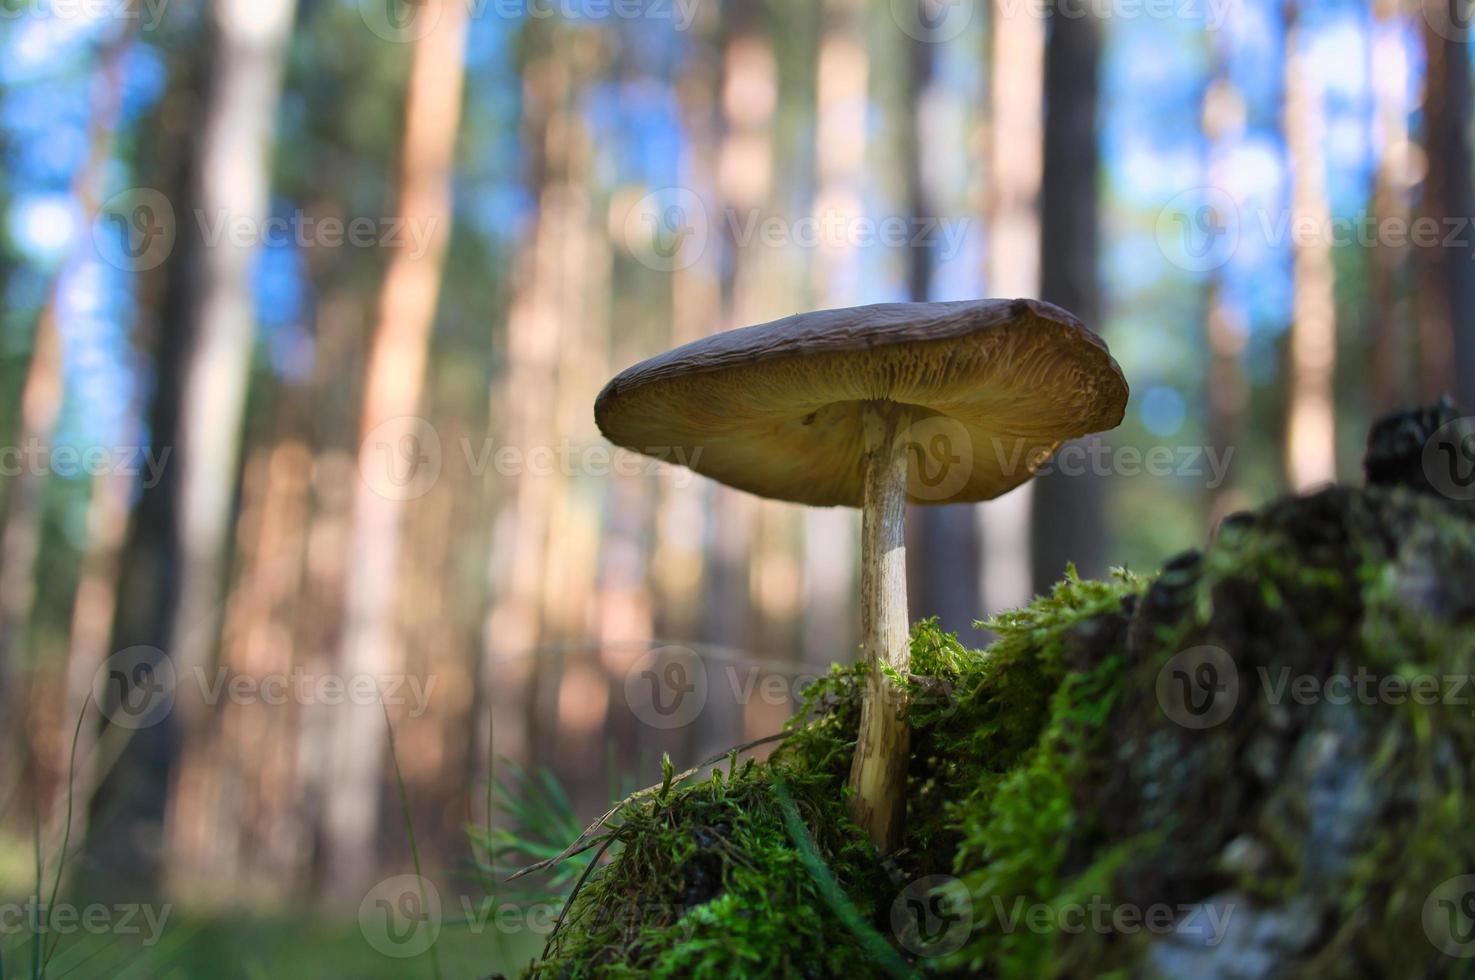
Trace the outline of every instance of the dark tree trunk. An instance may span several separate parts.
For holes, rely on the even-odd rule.
[[[911,509],[908,581],[909,603],[913,620],[936,615],[944,629],[967,637],[974,621],[980,618],[979,542],[974,508],[970,505],[916,507]],[[914,218],[925,221],[937,215],[923,178],[923,157],[926,134],[921,131],[923,117],[919,106],[933,75],[934,44],[909,38],[905,48],[908,59],[906,163],[908,211]],[[934,268],[933,253],[927,246],[908,249],[908,294],[911,301],[924,302],[930,298],[930,283]]]
[[[1041,298],[1072,311],[1093,329],[1100,329],[1101,303],[1097,276],[1098,226],[1096,110],[1102,29],[1098,20],[1084,11],[1071,11],[1080,16],[1052,16],[1046,53],[1041,255]],[[1034,591],[1042,594],[1061,578],[1068,563],[1073,563],[1084,577],[1099,577],[1106,571],[1103,525],[1103,485],[1099,476],[1056,470],[1036,478],[1032,538]]]
[[[152,485],[143,488],[131,518],[118,567],[127,571],[120,577],[109,652],[120,670],[110,672],[100,708],[104,716],[98,747],[103,761],[92,799],[79,879],[84,894],[146,895],[157,890],[160,876],[164,818],[170,782],[179,753],[179,725],[164,703],[173,699],[167,650],[178,603],[182,543],[177,519],[181,470],[171,462]],[[195,305],[193,270],[201,247],[194,223],[185,219],[191,212],[200,160],[194,134],[202,130],[209,96],[200,93],[212,44],[196,42],[182,46],[173,81],[156,114],[154,148],[180,147],[179,152],[140,162],[140,172],[151,175],[173,205],[177,235],[170,259],[141,281],[140,347],[152,352],[153,386],[147,405],[148,431],[156,456],[176,444],[181,427],[186,374],[193,348],[194,328],[187,315]],[[117,709],[126,700],[141,709],[130,716]]]
[[[1426,0],[1435,7],[1426,19],[1427,72],[1423,139],[1428,165],[1420,213],[1439,222],[1440,247],[1418,249],[1424,262],[1420,317],[1425,398],[1452,393],[1462,405],[1475,405],[1475,243],[1467,223],[1475,216],[1475,188],[1472,184],[1471,153],[1467,132],[1471,110],[1471,73],[1468,48],[1469,32],[1459,0]],[[1444,247],[1444,240],[1453,230],[1455,247]]]

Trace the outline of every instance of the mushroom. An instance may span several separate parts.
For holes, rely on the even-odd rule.
[[[815,506],[848,506],[862,509],[861,616],[864,654],[871,665],[850,776],[852,816],[884,853],[902,840],[910,731],[901,715],[902,695],[883,666],[905,677],[910,656],[905,574],[904,521],[906,505],[990,500],[1029,480],[1063,441],[1119,425],[1129,390],[1104,342],[1070,313],[1041,301],[996,299],[964,302],[887,304],[807,313],[709,336],[637,364],[612,379],[596,399],[595,419],[603,435],[619,446],[664,459],[673,453],[694,471],[759,496]]]

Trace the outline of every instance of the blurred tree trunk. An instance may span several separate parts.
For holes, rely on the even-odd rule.
[[[993,3],[990,43],[990,107],[987,146],[987,264],[985,279],[988,295],[996,297],[1033,297],[1040,291],[1042,227],[1038,208],[1043,178],[1045,23],[1035,12],[1002,0]],[[982,566],[983,616],[1025,604],[1033,595],[1031,532],[1033,485],[1028,483],[980,507]],[[999,443],[973,447],[974,454],[1013,453],[1008,434],[1001,434]]]
[[[578,787],[587,807],[607,805],[605,725],[612,692],[605,675],[603,650],[599,649],[600,615],[619,600],[599,593],[602,524],[606,511],[615,514],[612,474],[597,474],[573,458],[545,477],[532,478],[549,500],[551,515],[547,545],[547,573],[540,593],[547,638],[562,649],[557,675],[548,679],[555,708],[556,736],[548,753],[569,785]],[[565,280],[558,290],[561,341],[556,351],[548,446],[590,446],[601,440],[593,419],[591,397],[609,377],[608,344],[611,313],[611,254],[606,221],[609,205],[594,164],[594,143],[576,103],[569,106],[570,137],[581,142],[574,150],[561,204],[561,277],[577,269],[578,281]],[[610,38],[603,31],[579,34],[572,57],[583,61],[582,86],[591,88],[608,76]],[[619,515],[622,522],[641,519],[632,515]]]
[[[1294,235],[1293,317],[1287,346],[1287,415],[1285,468],[1291,489],[1300,492],[1336,480],[1335,373],[1337,339],[1333,265],[1330,242],[1320,230],[1330,228],[1329,206],[1325,194],[1325,162],[1322,151],[1324,136],[1322,90],[1299,48],[1301,34],[1294,4],[1288,6],[1285,45],[1285,102],[1283,123],[1292,176],[1291,229],[1307,227],[1312,233]]]
[[[739,243],[727,215],[747,216],[770,202],[775,164],[772,127],[778,81],[776,59],[766,26],[774,24],[757,5],[723,4],[718,27],[723,69],[715,190],[709,222],[707,249],[714,251],[717,265],[716,305],[706,311],[706,322],[690,325],[699,336],[761,320],[763,254],[756,243]],[[687,729],[686,755],[697,758],[742,739],[745,712],[722,679],[733,652],[746,653],[754,650],[757,603],[751,571],[758,552],[755,543],[760,526],[759,502],[748,495],[705,479],[698,490],[706,500],[707,549],[696,631],[698,655],[707,674],[708,695],[705,707]],[[782,291],[777,280],[764,283],[774,294]]]
[[[1059,9],[1051,13],[1044,71],[1044,115],[1040,252],[1040,298],[1070,310],[1093,330],[1102,330],[1102,306],[1098,272],[1098,147],[1096,121],[1102,26],[1088,5],[1064,15]],[[1045,595],[1062,576],[1068,563],[1074,563],[1082,577],[1103,577],[1106,571],[1104,480],[1090,470],[1079,474],[1055,469],[1033,480],[1032,557],[1033,593]]]
[[[361,480],[354,451],[358,429],[356,397],[367,359],[366,319],[373,315],[372,302],[348,270],[356,261],[339,259],[336,253],[310,274],[321,290],[314,316],[314,370],[309,382],[315,441],[300,597],[286,639],[297,652],[297,664],[316,677],[338,672],[336,653],[341,643],[355,490]],[[289,889],[301,883],[320,891],[328,870],[320,833],[336,779],[332,747],[339,705],[312,704],[300,707],[296,779],[291,792],[292,816],[309,838],[308,860],[297,872],[309,881],[282,882]],[[338,213],[337,203],[330,200],[328,211]]]
[[[1472,111],[1468,13],[1459,0],[1423,0],[1433,8],[1424,19],[1426,67],[1422,138],[1428,167],[1419,213],[1437,227],[1438,242],[1418,250],[1422,264],[1419,313],[1423,392],[1426,400],[1452,393],[1463,406],[1475,405],[1475,231],[1469,223],[1475,218],[1475,190],[1468,131]]]
[[[1404,23],[1395,0],[1376,0],[1370,34],[1368,75],[1373,89],[1372,138],[1376,162],[1371,193],[1374,227],[1390,227],[1408,222],[1409,121],[1405,93],[1408,82]],[[1367,252],[1368,295],[1366,330],[1368,353],[1366,364],[1371,415],[1382,415],[1414,397],[1417,389],[1409,381],[1416,342],[1407,326],[1415,320],[1408,312],[1409,300],[1403,287],[1408,255],[1406,244],[1395,245],[1378,234]]]
[[[820,53],[816,73],[812,118],[816,133],[812,211],[818,219],[824,211],[854,204],[864,160],[862,112],[866,97],[866,54],[850,5],[832,2],[817,7]],[[855,629],[857,601],[858,536],[854,514],[845,508],[805,508],[802,515],[804,600],[803,659],[814,667],[856,659],[859,636]],[[853,271],[841,267],[847,256],[829,249],[814,250],[811,270],[812,306],[833,307],[853,304]],[[772,200],[775,167],[770,156],[763,177],[764,198]],[[774,139],[772,119],[767,119],[767,137],[770,149]],[[751,44],[769,44],[755,39]]]
[[[758,36],[734,36],[732,25],[724,21],[734,13],[725,5],[719,16],[712,16],[692,35],[687,74],[679,88],[687,158],[684,167],[709,203],[720,204],[719,170],[732,154],[728,142],[739,141],[741,146],[764,145],[762,135],[745,139],[732,131],[723,107],[734,101],[752,108],[750,93],[772,85],[772,53]],[[707,571],[704,543],[708,516],[704,507],[708,488],[702,479],[680,487],[674,480],[659,480],[653,524],[654,552],[648,566],[652,577],[653,627],[657,635],[684,641],[696,638],[703,613],[702,591]],[[712,241],[691,264],[672,274],[670,322],[665,342],[634,348],[622,330],[610,338],[617,369],[662,346],[675,347],[709,334],[720,316],[722,250]],[[766,78],[754,79],[741,45],[756,47],[767,60]],[[709,221],[709,241],[718,228]]]
[[[576,100],[597,55],[597,38],[585,29],[555,22],[531,21],[523,27],[523,141],[529,160],[528,191],[537,203],[520,248],[507,324],[505,383],[493,390],[491,416],[505,420],[504,444],[524,462],[522,472],[505,475],[491,558],[494,604],[486,634],[495,658],[487,675],[498,753],[535,763],[557,758],[558,700],[566,651],[555,646],[558,640],[585,642],[582,629],[565,622],[573,595],[558,595],[570,561],[593,561],[592,555],[556,555],[554,542],[568,530],[555,525],[567,517],[567,478],[558,465],[533,471],[535,462],[571,434],[567,389],[561,387],[559,373],[568,347],[580,343],[586,296],[590,241],[586,176],[590,165],[588,136],[577,113]],[[586,388],[579,406],[580,422],[589,417]]]
[[[1205,386],[1207,444],[1224,458],[1235,451],[1245,436],[1249,391],[1241,364],[1248,331],[1245,313],[1229,298],[1223,266],[1210,271],[1206,300],[1205,345],[1209,355]],[[1214,40],[1213,68],[1204,92],[1201,124],[1204,131],[1207,181],[1212,186],[1218,186],[1219,163],[1229,156],[1233,142],[1241,138],[1246,114],[1244,103],[1229,77],[1223,43],[1217,36]],[[1227,484],[1206,488],[1208,527],[1216,527],[1221,519],[1245,505],[1242,495]]]
[[[551,309],[556,285],[547,280],[553,257],[551,184],[561,175],[565,143],[552,141],[570,82],[551,54],[553,28],[544,21],[524,24],[519,42],[522,86],[521,139],[527,164],[523,180],[525,193],[537,204],[514,250],[513,291],[502,352],[503,375],[490,391],[488,418],[502,420],[502,442],[513,451],[526,451],[551,413],[545,401],[551,389],[547,359],[558,343],[557,324]],[[484,692],[496,754],[527,766],[536,753],[538,649],[541,640],[540,593],[547,518],[544,499],[532,482],[509,475],[498,481],[499,496],[488,563],[490,602],[485,628],[487,659],[483,666]]]
[[[86,543],[72,608],[60,723],[76,733],[75,743],[64,744],[65,755],[58,754],[51,763],[55,772],[63,774],[54,791],[48,809],[53,829],[51,839],[60,841],[69,829],[71,841],[82,842],[88,814],[86,805],[71,806],[70,825],[66,824],[69,799],[85,802],[96,782],[103,760],[98,758],[98,727],[94,720],[77,725],[93,696],[95,674],[107,657],[110,628],[115,619],[121,569],[119,560],[128,524],[130,502],[137,485],[134,476],[105,472],[94,477],[86,517]],[[75,775],[71,770],[75,758]]]
[[[981,614],[977,515],[973,505],[918,506],[909,509],[908,588],[909,616],[914,620],[936,615],[944,629],[966,637]],[[939,210],[925,179],[925,156],[940,149],[928,146],[928,139],[943,135],[927,131],[924,108],[932,84],[936,44],[911,37],[904,32],[897,32],[901,42],[905,79],[901,129],[907,210],[917,230],[940,218]],[[907,297],[913,302],[925,302],[931,298],[931,282],[934,271],[934,248],[914,245],[906,250]]]
[[[159,878],[165,803],[178,749],[177,719],[167,713],[155,724],[135,731],[103,721],[99,739],[110,747],[97,761],[97,783],[90,798],[87,836],[77,874],[85,894],[139,896],[155,893]],[[128,525],[118,564],[120,570],[108,651],[116,653],[138,647],[152,648],[153,654],[139,658],[143,667],[163,668],[177,601],[181,557],[177,517],[180,467],[168,464],[154,484],[142,489]],[[201,244],[188,223],[182,223],[168,262],[139,277],[139,347],[152,353],[152,392],[145,412],[154,451],[170,447],[180,429],[191,342],[194,278],[191,274]],[[196,94],[207,83],[212,40],[185,37],[169,67],[169,84],[152,119],[153,134],[139,168],[147,183],[165,195],[177,215],[189,215],[195,206],[201,147],[194,135],[202,130],[208,113],[209,94]],[[105,719],[131,694],[146,712],[161,691],[124,689],[134,678],[124,674],[106,688],[99,706]]]
[[[87,236],[98,213],[102,182],[112,155],[117,118],[120,109],[122,60],[135,38],[132,30],[124,27],[98,53],[99,68],[92,89],[91,117],[87,128],[88,153],[71,183],[72,197],[77,201],[77,227],[83,229],[53,279],[37,323],[20,400],[20,426],[13,444],[25,451],[31,446],[49,446],[63,400],[62,357],[58,318],[64,279],[74,270],[77,253],[95,248]],[[0,735],[11,741],[24,738],[29,684],[25,641],[36,597],[37,559],[40,551],[47,474],[24,466],[10,479],[4,499],[4,522],[0,534]],[[10,782],[12,758],[4,769],[4,782]],[[100,480],[94,482],[95,492],[104,485]]]
[[[373,329],[360,417],[359,478],[355,490],[343,628],[338,667],[347,679],[365,675],[379,682],[405,670],[406,663],[395,626],[396,588],[404,504],[427,493],[436,478],[432,467],[455,462],[458,449],[432,443],[433,430],[417,417],[452,220],[452,175],[463,94],[468,5],[452,0],[439,0],[433,28],[415,42],[405,104],[405,132],[395,215],[404,228],[415,222],[427,235],[423,255],[403,243],[389,258],[379,296],[378,321]],[[339,708],[332,755],[333,772],[325,810],[328,876],[334,890],[348,894],[375,869],[385,745],[385,715],[378,704],[350,703]]]
[[[172,801],[170,868],[197,891],[219,887],[213,898],[227,902],[235,889],[249,888],[253,894],[285,896],[307,845],[307,832],[291,803],[298,756],[300,704],[226,701],[212,706],[186,739]],[[307,426],[306,393],[290,384],[274,385],[274,408],[266,421],[269,431],[256,438],[242,468],[241,506],[233,534],[238,545],[223,614],[218,667],[207,674],[211,685],[247,678],[261,685],[268,678],[290,676],[296,656],[291,625],[302,596],[312,458],[298,434]]]
[[[209,89],[199,104],[196,133],[172,198],[178,234],[159,315],[155,390],[150,429],[157,447],[167,438],[178,448],[161,481],[142,495],[121,565],[128,572],[118,598],[113,651],[141,645],[156,650],[151,659],[171,662],[178,685],[173,693],[184,714],[132,733],[95,797],[89,851],[106,886],[129,890],[155,885],[163,852],[162,824],[182,730],[201,715],[195,671],[206,669],[217,639],[219,583],[236,483],[236,457],[254,330],[250,280],[254,243],[237,244],[227,231],[240,221],[259,231],[268,205],[269,163],[285,44],[295,12],[292,0],[251,3],[229,0],[215,6],[208,45]],[[207,228],[225,232],[217,242],[204,239]]]
[[[717,701],[741,700],[740,721],[728,726],[715,716],[707,725],[701,754],[777,730],[788,713],[780,699],[734,693],[789,668],[775,665],[801,658],[806,639],[815,641],[837,618],[836,610],[853,608],[847,591],[849,569],[821,579],[810,575],[813,559],[844,562],[849,537],[844,515],[838,515],[840,534],[824,535],[825,514],[715,486],[716,528],[737,528],[748,522],[746,562],[736,557],[742,545],[727,544],[735,571],[746,567],[747,624],[730,624],[743,632],[724,643],[745,654],[739,662],[721,661]],[[825,20],[831,28],[818,39],[817,79],[823,79],[836,42],[861,55],[847,64],[860,75],[860,99],[864,98],[865,54],[854,3],[840,0],[746,17],[734,12],[733,67],[740,72],[724,100],[724,120],[728,130],[722,165],[724,221],[729,217],[748,228],[754,213],[772,214],[825,206],[811,196],[809,147],[782,138],[780,113],[792,106],[822,129],[834,122],[834,112],[820,109],[825,97],[795,83],[806,75],[795,63],[780,64],[789,55],[775,35],[793,39],[816,36],[810,25]],[[814,281],[812,261],[824,264],[824,246],[807,256],[796,255],[792,241],[774,249],[754,239],[742,245],[733,238],[729,261],[734,265],[733,291],[721,321],[730,328],[769,320],[803,306]],[[825,536],[823,559],[809,550],[819,535]],[[853,81],[840,78],[830,94],[838,98]],[[821,135],[814,151],[822,157],[827,136]],[[826,653],[826,660],[845,656],[844,648]],[[850,153],[831,139],[831,147],[844,157]],[[839,266],[848,262],[844,255],[831,256]],[[851,165],[837,162],[839,172]],[[787,184],[778,176],[793,175]]]
[[[222,591],[238,482],[240,444],[256,328],[252,278],[261,229],[270,209],[271,164],[287,41],[294,23],[296,0],[224,0],[213,5],[215,40],[211,99],[201,136],[198,213],[179,217],[224,234],[200,250],[191,274],[198,280],[187,315],[193,334],[178,444],[181,567],[179,604],[168,653],[180,678],[209,668],[217,650],[221,621]],[[187,726],[193,728],[204,714],[204,705],[193,696],[178,699]],[[253,229],[253,240],[237,242],[227,230],[236,224]],[[195,685],[181,685],[181,694],[198,691]]]

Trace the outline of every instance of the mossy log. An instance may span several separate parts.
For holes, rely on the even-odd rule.
[[[907,976],[933,972],[975,976],[1266,978],[1475,976],[1475,508],[1428,468],[1430,439],[1448,438],[1456,411],[1443,405],[1387,419],[1373,429],[1364,488],[1336,487],[1227,519],[1210,545],[1172,560],[1155,577],[1061,582],[1052,594],[990,623],[999,638],[987,651],[969,651],[927,622],[914,629],[907,721],[912,731],[905,846],[883,864],[844,801],[866,668],[836,668],[809,691],[805,708],[770,761],[729,765],[631,800],[595,838],[611,855],[579,889],[534,976]]]

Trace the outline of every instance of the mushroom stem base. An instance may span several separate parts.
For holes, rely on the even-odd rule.
[[[910,421],[908,410],[894,403],[874,402],[862,406],[862,426],[865,440],[861,583],[863,648],[871,669],[868,674],[857,743],[850,776],[852,817],[884,854],[893,851],[901,844],[906,804],[905,796],[910,733],[902,714],[904,692],[886,676],[883,665],[906,675],[910,657],[904,533],[907,495],[907,445],[904,436]]]

